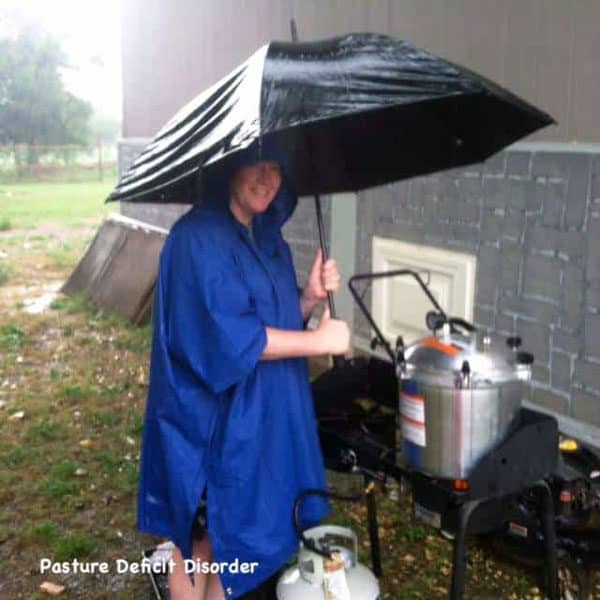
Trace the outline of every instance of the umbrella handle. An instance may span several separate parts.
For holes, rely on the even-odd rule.
[[[315,204],[319,237],[320,246],[322,254],[323,264],[328,258],[328,250],[325,238],[325,236],[320,198],[318,194],[315,197]],[[327,296],[328,306],[329,306],[331,318],[336,318],[336,314],[333,296],[332,292],[327,291]],[[346,365],[346,361],[345,357],[341,355],[332,356],[334,367],[341,368]]]
[[[315,204],[320,247],[324,264],[329,258],[328,250],[325,237],[321,204],[320,197],[317,193],[315,196]],[[329,290],[327,293],[327,299],[330,312],[332,318],[336,318],[336,314],[333,295]]]

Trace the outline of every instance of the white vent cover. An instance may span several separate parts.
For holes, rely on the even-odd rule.
[[[372,243],[372,271],[377,272],[409,268],[418,272],[429,287],[430,291],[447,314],[472,321],[475,289],[476,259],[473,255],[403,242],[374,236]],[[402,335],[406,344],[426,335],[425,316],[428,311],[435,310],[415,279],[409,276],[401,276],[372,282],[371,299],[374,319],[386,337],[393,342],[398,335]]]

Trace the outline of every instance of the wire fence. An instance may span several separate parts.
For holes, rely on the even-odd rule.
[[[0,184],[35,182],[73,182],[115,180],[117,172],[117,149],[115,145],[99,144],[86,146],[76,145],[20,145],[0,146]]]

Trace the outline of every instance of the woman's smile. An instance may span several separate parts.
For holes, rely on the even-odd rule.
[[[282,179],[279,165],[273,161],[260,161],[252,165],[241,168],[233,181],[230,206],[232,212],[238,221],[248,225],[256,214],[265,212],[278,192]]]

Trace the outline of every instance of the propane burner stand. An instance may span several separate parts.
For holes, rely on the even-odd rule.
[[[487,533],[501,528],[507,524],[509,511],[508,499],[529,489],[535,489],[541,498],[539,516],[543,528],[549,596],[551,600],[558,600],[557,579],[557,555],[553,500],[550,487],[544,480],[555,470],[558,458],[558,433],[556,420],[546,415],[525,409],[521,409],[517,422],[505,440],[480,460],[468,476],[469,491],[460,492],[453,489],[452,481],[431,477],[426,474],[409,470],[407,475],[411,482],[416,516],[431,525],[454,535],[452,584],[450,598],[457,600],[463,597],[466,568],[466,537],[468,533],[478,534]]]
[[[436,478],[408,467],[403,467],[390,460],[388,452],[382,452],[381,444],[361,432],[340,432],[320,424],[320,434],[327,466],[339,472],[361,472],[376,479],[378,472],[397,480],[405,479],[411,483],[416,518],[436,528],[453,534],[453,563],[450,598],[456,600],[463,598],[466,573],[467,535],[486,533],[502,529],[510,520],[511,500],[526,491],[534,490],[540,497],[538,514],[542,527],[550,600],[558,600],[557,579],[557,550],[553,499],[550,487],[544,480],[555,471],[558,458],[558,434],[556,420],[547,415],[522,408],[515,423],[505,439],[479,461],[468,476],[469,490],[461,492],[454,489],[452,480]],[[377,530],[374,496],[369,495],[368,513],[373,569],[377,576],[381,575],[380,555],[377,538],[372,532]]]

